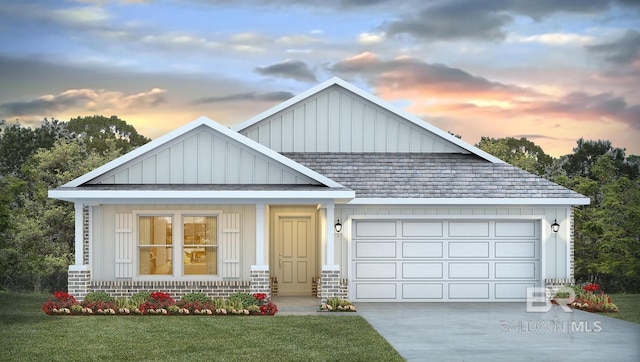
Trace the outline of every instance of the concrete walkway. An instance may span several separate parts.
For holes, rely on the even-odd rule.
[[[557,307],[546,313],[527,313],[524,303],[357,303],[358,314],[362,316],[408,361],[592,361],[600,360],[611,361],[640,361],[640,325],[578,310],[568,314]]]

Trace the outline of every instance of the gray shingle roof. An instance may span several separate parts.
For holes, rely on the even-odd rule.
[[[357,198],[584,198],[584,196],[540,177],[508,164],[494,164],[472,154],[416,153],[283,153],[283,155],[355,191]]]

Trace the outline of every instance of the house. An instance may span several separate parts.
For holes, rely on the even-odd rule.
[[[90,291],[105,291],[120,297],[140,291],[165,290],[178,297],[188,292],[203,292],[216,297],[240,291],[296,296],[347,297],[354,301],[524,301],[527,287],[551,287],[573,281],[573,206],[590,204],[587,197],[512,166],[338,78],[333,78],[231,129],[202,117],[48,193],[50,197],[75,203],[75,263],[69,267],[69,292],[81,299]]]

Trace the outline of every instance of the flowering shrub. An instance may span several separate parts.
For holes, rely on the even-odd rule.
[[[270,301],[267,301],[267,302],[259,306],[261,315],[274,315],[276,314],[278,310],[276,305]]]
[[[86,299],[81,304],[70,294],[63,292],[55,292],[53,296],[42,306],[42,310],[49,315],[71,314],[80,315],[195,315],[275,315],[278,310],[276,305],[270,301],[264,293],[251,294],[247,293],[235,293],[243,295],[235,298],[231,296],[227,299],[211,299],[202,293],[189,293],[177,302],[167,293],[163,292],[146,293],[139,293],[129,298],[114,298],[103,292],[95,293],[89,293]],[[248,307],[243,306],[244,301],[248,303]],[[142,296],[146,297],[145,301],[141,301]]]
[[[147,300],[140,305],[140,311],[144,314],[168,314],[167,309],[170,306],[176,304],[174,300],[168,293],[162,292],[153,292]]]
[[[582,288],[585,292],[589,292],[594,293],[600,289],[598,288],[600,288],[598,284],[591,283],[586,285]]]
[[[581,288],[577,287],[572,287],[575,292],[575,298],[569,305],[570,307],[591,312],[618,312],[618,307],[611,302],[611,298],[601,290],[599,284],[591,283],[586,285]],[[568,293],[557,293],[553,298],[568,298]]]
[[[355,312],[356,309],[352,302],[346,299],[334,298],[328,298],[326,303],[323,303],[320,307],[320,311],[343,312]]]
[[[74,306],[79,304],[75,298],[71,295],[65,292],[61,291],[53,292],[53,295],[48,301],[43,304],[42,309],[45,313],[49,315],[54,314],[71,314],[71,308]]]

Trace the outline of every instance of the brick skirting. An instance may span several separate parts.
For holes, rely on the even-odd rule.
[[[209,297],[216,298],[227,297],[234,293],[249,293],[251,290],[249,281],[94,281],[90,283],[90,292],[106,292],[115,297],[130,297],[139,292],[154,292],[159,291],[169,293],[174,299],[178,300],[187,293],[203,293]]]

